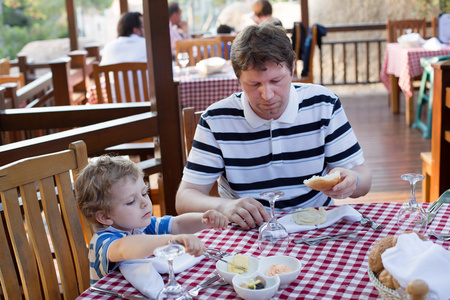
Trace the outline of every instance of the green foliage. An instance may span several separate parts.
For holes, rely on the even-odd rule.
[[[68,30],[66,8],[65,0],[0,0],[3,13],[0,17],[0,57],[10,56],[12,59],[28,42],[39,40],[45,40],[68,37]],[[95,8],[98,10],[103,10],[109,8],[112,4],[114,0],[74,0],[77,6],[85,8]]]
[[[27,29],[23,27],[13,26],[15,27],[6,26],[2,26],[4,27],[0,27],[0,35],[3,42],[0,48],[0,57],[5,57],[9,56],[11,58],[15,58],[16,54],[22,49],[24,45],[30,41],[30,37]]]

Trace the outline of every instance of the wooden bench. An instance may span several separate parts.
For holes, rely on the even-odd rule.
[[[10,61],[10,67],[18,67],[20,72],[24,74],[25,84],[29,83],[38,78],[36,75],[36,70],[42,69],[46,69],[50,70],[49,62],[45,62],[37,63],[29,59],[25,53],[19,53],[16,55],[16,59]],[[93,61],[100,61],[100,44],[92,44],[85,47],[87,54],[86,63],[87,61],[87,70],[88,74],[92,74],[92,66]]]
[[[431,147],[431,152],[425,152],[421,153],[423,168],[422,172],[425,176],[425,181],[422,186],[423,190],[424,203],[437,200],[440,195],[445,191],[450,188],[450,157],[450,67],[450,60],[439,62],[433,65],[434,71],[433,98],[433,113],[432,124]]]

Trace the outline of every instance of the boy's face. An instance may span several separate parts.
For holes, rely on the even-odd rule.
[[[106,216],[106,222],[100,222],[106,225],[112,226],[120,230],[131,231],[136,228],[144,228],[150,225],[152,213],[152,204],[148,194],[148,189],[142,177],[135,181],[129,177],[125,177],[111,186],[111,197],[112,205],[110,213]]]

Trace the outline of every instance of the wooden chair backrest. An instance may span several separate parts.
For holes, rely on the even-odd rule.
[[[8,57],[0,59],[0,75],[9,75],[10,73],[10,59],[11,58]]]
[[[223,57],[222,52],[221,41],[219,37],[215,37],[213,38],[200,38],[184,40],[177,40],[175,48],[176,56],[181,52],[188,52],[190,60],[189,61],[189,66],[194,66],[200,61],[206,58],[213,57]]]
[[[186,164],[188,156],[191,150],[193,143],[196,128],[201,116],[202,111],[198,111],[196,112],[194,107],[186,107],[188,108],[183,108],[182,112],[183,120],[183,132],[185,153],[184,164]]]
[[[427,24],[425,19],[414,19],[394,20],[388,19],[386,28],[387,32],[387,43],[397,43],[397,38],[406,33],[404,30],[411,29],[413,33],[418,33],[425,39],[427,36],[426,32],[427,28]]]
[[[223,58],[227,60],[230,60],[231,50],[231,46],[235,38],[235,35],[227,34],[221,34],[217,36],[220,40],[223,47]]]
[[[15,299],[20,298],[19,294],[23,293],[25,299],[61,299],[61,290],[65,299],[74,299],[90,286],[88,254],[88,247],[91,235],[89,226],[83,226],[83,221],[80,217],[73,188],[73,180],[77,177],[78,171],[87,165],[87,155],[86,144],[82,141],[71,143],[68,150],[23,159],[4,166],[0,167],[0,196],[2,207],[0,227],[0,237],[2,241],[0,258],[1,262],[0,276],[3,293],[7,299]]]
[[[16,83],[18,88],[25,86],[25,81],[23,73],[20,73],[16,75],[0,75],[0,84],[9,83]]]
[[[97,99],[98,103],[106,103],[141,102],[146,102],[150,101],[147,71],[147,62],[133,62],[104,65],[100,66],[98,62],[94,62],[93,67],[93,75],[95,82]]]
[[[312,36],[311,37],[311,43],[309,60],[308,71],[308,76],[301,77],[296,66],[294,69],[294,75],[293,82],[312,83],[314,78],[313,74],[314,66],[313,61],[314,63],[314,56],[315,50],[317,43],[317,25],[313,25],[311,32]],[[301,32],[300,23],[295,23],[296,30],[296,42],[294,51],[296,52],[297,60],[301,59],[300,54],[300,46]]]

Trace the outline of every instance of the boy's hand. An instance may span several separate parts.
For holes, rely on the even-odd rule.
[[[229,221],[227,217],[223,214],[220,212],[216,210],[207,210],[203,215],[202,223],[217,230],[225,230],[228,225]]]
[[[172,236],[172,240],[179,244],[183,245],[186,249],[186,253],[188,253],[197,257],[203,254],[204,251],[206,251],[206,247],[204,246],[202,242],[197,236],[190,234],[182,234],[178,235],[174,235]]]

